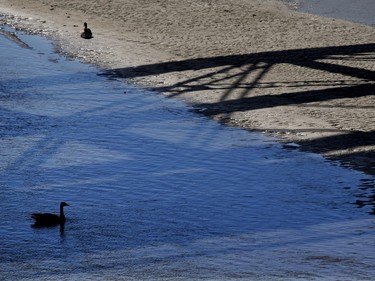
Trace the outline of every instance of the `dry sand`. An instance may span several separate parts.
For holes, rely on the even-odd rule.
[[[344,21],[295,12],[280,2],[268,0],[112,0],[83,1],[73,0],[0,0],[0,13],[8,15],[2,21],[27,30],[48,35],[54,39],[59,50],[108,70],[107,74],[127,78],[140,85],[172,97],[183,99],[203,114],[225,123],[276,136],[285,142],[296,142],[303,150],[316,152],[341,163],[375,175],[375,28]],[[94,33],[94,39],[84,40],[79,37],[85,20]]]

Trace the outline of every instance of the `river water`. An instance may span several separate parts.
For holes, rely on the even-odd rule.
[[[186,104],[132,86],[123,81],[99,76],[100,70],[56,54],[48,41],[41,37],[19,34],[20,38],[32,48],[25,48],[0,35],[0,276],[2,280],[371,280],[375,274],[375,223],[370,205],[360,208],[354,203],[374,186],[374,178],[324,160],[321,156],[285,148],[274,139],[239,129],[227,127],[194,113]],[[32,228],[31,212],[58,212],[59,201],[66,201],[71,205],[65,209],[67,218],[64,233],[58,228]]]
[[[367,25],[374,26],[375,28],[375,1],[373,0],[308,0],[285,0],[288,2],[296,5],[299,11],[310,13],[332,18],[336,18],[350,21]]]

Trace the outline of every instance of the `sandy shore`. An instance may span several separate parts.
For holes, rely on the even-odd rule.
[[[0,0],[0,13],[6,14],[2,21],[34,32],[46,34],[54,39],[59,50],[108,70],[106,74],[130,79],[135,83],[169,96],[182,99],[194,106],[198,112],[225,123],[276,136],[286,143],[295,141],[303,150],[316,152],[332,159],[339,160],[343,164],[375,175],[375,27],[295,12],[280,2],[268,0],[205,0],[169,1],[151,0],[101,0],[86,2],[75,0]],[[79,37],[85,20],[94,33],[94,39],[84,40]]]

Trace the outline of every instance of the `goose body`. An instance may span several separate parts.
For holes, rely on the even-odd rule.
[[[93,38],[93,35],[91,30],[87,27],[87,23],[85,21],[84,26],[84,30],[81,34],[81,37],[85,39],[89,39]]]
[[[70,206],[66,203],[61,201],[60,206],[60,215],[53,214],[49,213],[36,213],[32,214],[32,217],[35,221],[34,226],[37,227],[43,227],[54,226],[60,224],[60,225],[64,225],[66,219],[64,213],[64,207],[66,206]]]

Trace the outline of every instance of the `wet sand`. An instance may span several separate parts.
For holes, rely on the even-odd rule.
[[[375,27],[293,11],[280,2],[270,1],[219,0],[215,1],[160,1],[156,0],[142,1],[129,0],[97,1],[90,3],[74,0],[51,0],[48,5],[41,0],[0,0],[0,13],[8,15],[1,20],[7,23],[34,32],[48,35],[54,39],[59,50],[68,55],[76,56],[87,62],[96,64],[107,70],[105,74],[129,79],[135,83],[168,96],[185,100],[199,112],[224,123],[276,136],[286,143],[293,142],[300,145],[302,150],[316,152],[343,164],[375,175],[375,62]],[[86,20],[94,34],[94,38],[90,40],[79,38]]]

